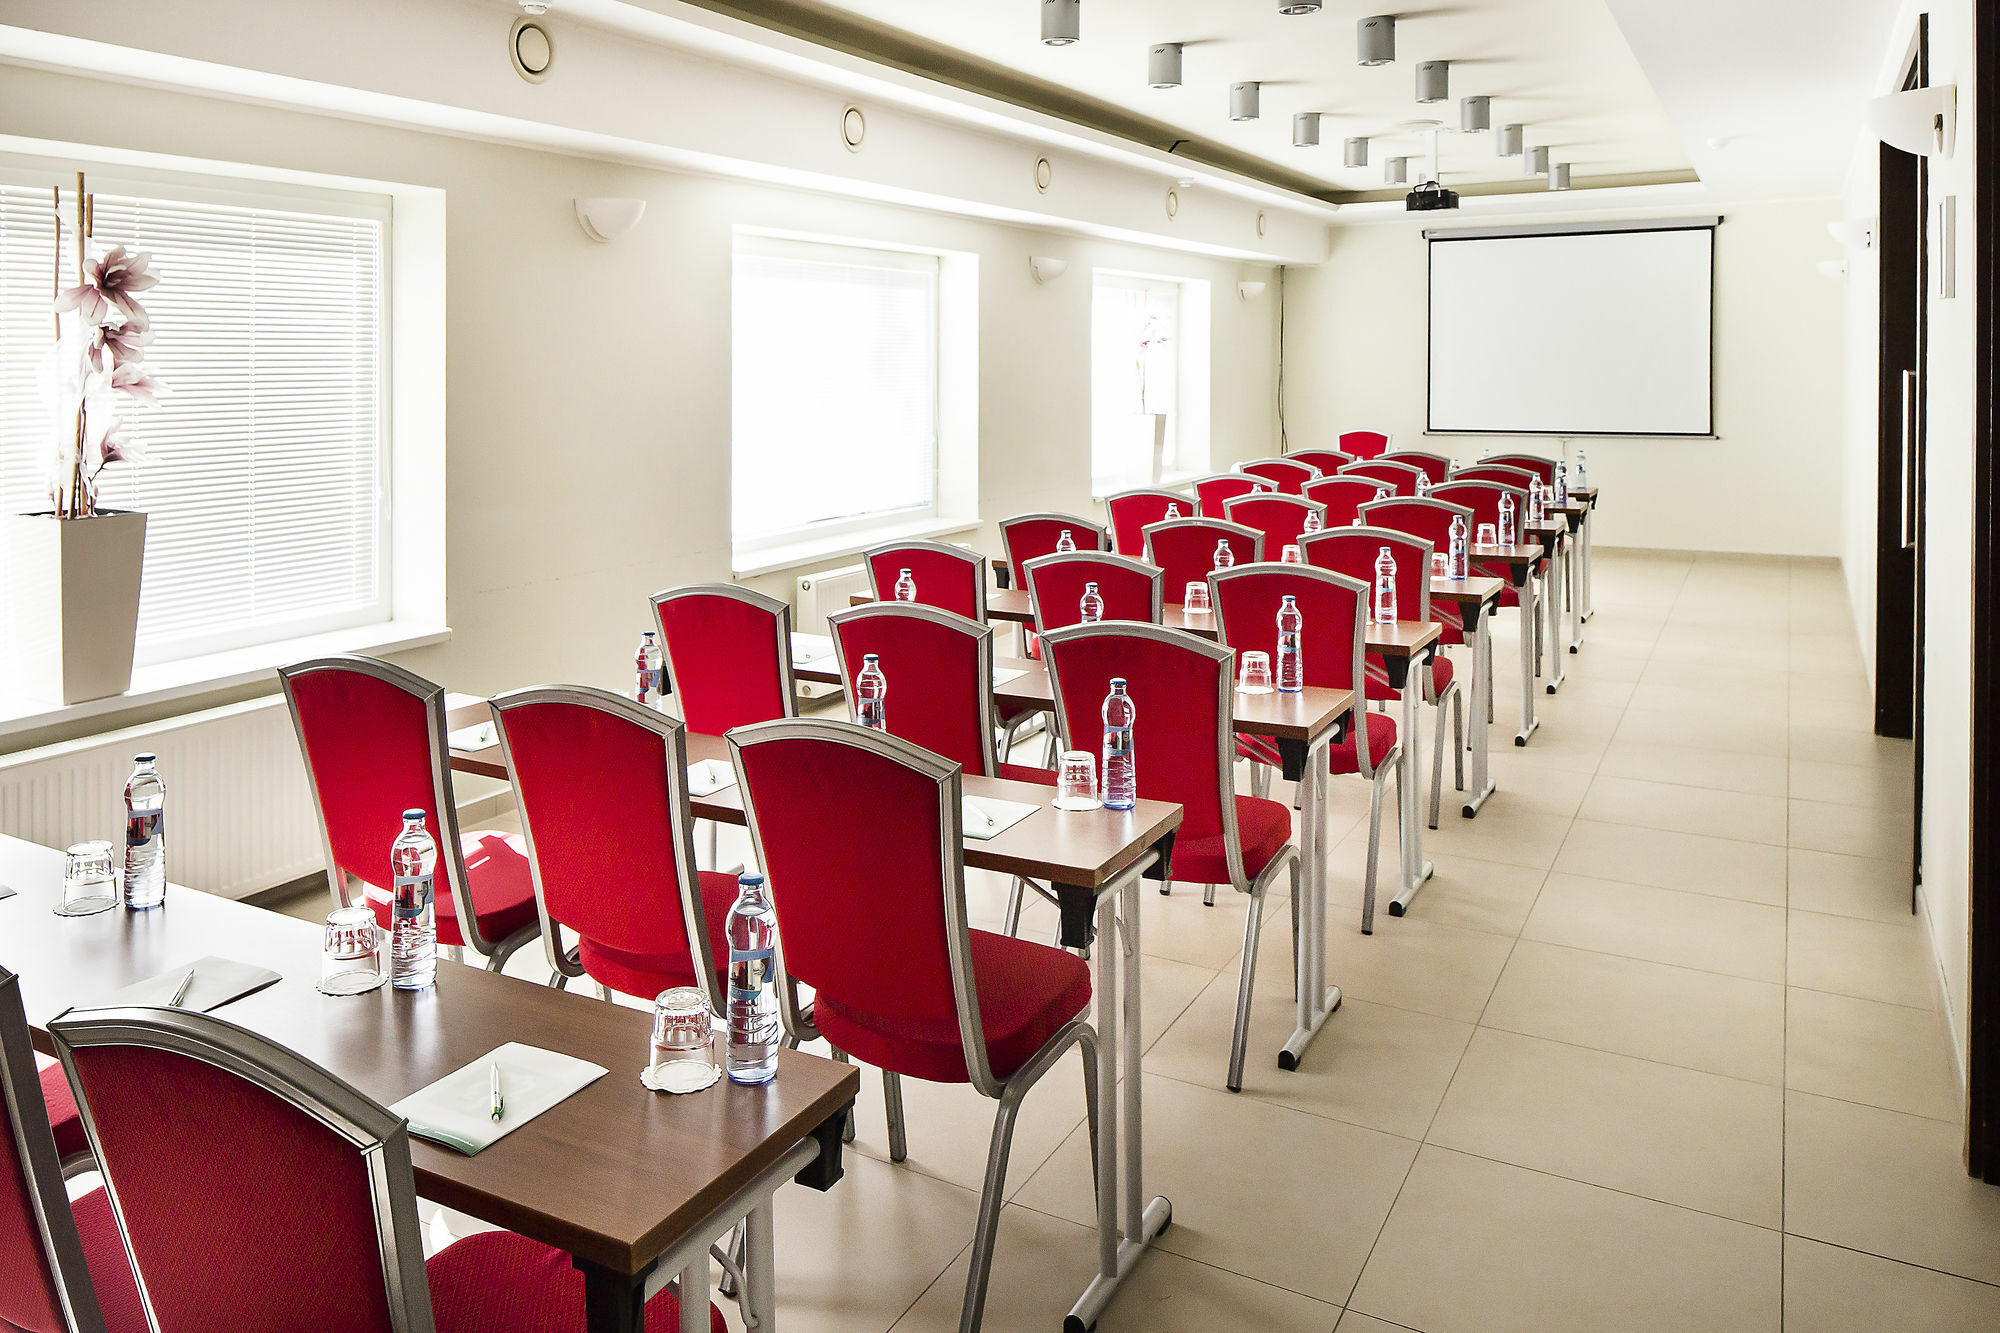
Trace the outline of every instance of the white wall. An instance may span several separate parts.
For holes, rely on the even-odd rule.
[[[1590,479],[1607,488],[1596,539],[1603,545],[1827,556],[1840,553],[1841,286],[1820,276],[1813,265],[1840,253],[1823,225],[1841,214],[1834,200],[1728,206],[1716,237],[1715,314],[1716,440],[1577,438],[1588,455]],[[1432,215],[1335,227],[1330,262],[1310,269],[1287,269],[1286,426],[1292,447],[1331,446],[1342,429],[1390,430],[1399,444],[1472,460],[1483,448],[1553,453],[1563,447],[1555,437],[1425,435],[1428,281],[1422,228],[1452,225]],[[1699,214],[1702,208],[1683,206],[1663,215]],[[1481,214],[1479,226],[1505,223]],[[1580,209],[1561,220],[1592,218]]]
[[[1276,300],[1237,301],[1235,282],[1275,276],[1266,268],[791,190],[672,173],[9,67],[0,79],[0,126],[20,135],[441,187],[447,192],[448,537],[450,642],[403,658],[413,668],[456,689],[490,692],[549,680],[622,685],[651,592],[682,582],[729,578],[731,229],[748,225],[972,252],[979,256],[979,543],[997,552],[995,520],[1032,508],[1089,513],[1090,269],[1097,264],[1214,282],[1211,421],[1216,466],[1275,451]],[[586,240],[571,213],[575,195],[635,196],[649,204],[639,228],[611,246]],[[1028,276],[1029,253],[1071,259],[1065,277],[1040,287]],[[789,596],[789,573],[755,582]]]

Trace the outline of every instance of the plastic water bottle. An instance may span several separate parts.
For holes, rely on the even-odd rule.
[[[1136,804],[1136,770],[1133,743],[1133,730],[1137,708],[1127,692],[1127,681],[1123,678],[1113,678],[1103,705],[1102,799],[1105,808],[1117,810],[1133,809]]]
[[[894,588],[895,599],[900,602],[913,603],[917,600],[916,585],[910,568],[902,568]]]
[[[1459,460],[1454,457],[1448,460],[1447,477],[1455,474],[1460,468]]]
[[[1396,564],[1390,548],[1385,545],[1380,548],[1375,567],[1374,592],[1372,619],[1376,624],[1392,624],[1397,621]]]
[[[765,893],[764,876],[757,874],[739,875],[739,894],[725,923],[729,949],[727,1009],[727,1072],[731,1081],[741,1084],[769,1083],[776,1073],[780,1040],[780,1023],[773,970],[776,917]]]
[[[1321,531],[1323,526],[1321,515],[1317,509],[1309,509],[1306,514],[1303,524],[1303,532],[1307,534],[1314,533]]]
[[[1228,540],[1219,540],[1212,559],[1212,569],[1225,569],[1232,568],[1236,561]]]
[[[422,990],[434,985],[436,969],[436,938],[434,900],[434,877],[437,847],[426,827],[426,812],[419,807],[403,811],[404,827],[392,845],[391,983],[398,989]]]
[[[1553,502],[1558,506],[1568,503],[1568,493],[1567,470],[1564,462],[1556,461],[1553,466],[1552,477]]]
[[[1467,522],[1463,515],[1454,515],[1449,530],[1448,577],[1462,581],[1469,576],[1469,550]]]
[[[1104,602],[1099,592],[1099,584],[1093,581],[1087,583],[1079,604],[1080,623],[1087,624],[1097,623],[1103,618]]]
[[[1542,484],[1539,478],[1531,478],[1528,489],[1528,525],[1533,526],[1541,523],[1545,520],[1544,507],[1544,494]]]
[[[1162,521],[1170,521],[1180,519],[1182,515],[1177,503],[1173,502],[1169,502]]]
[[[1424,498],[1429,494],[1430,484],[1428,474],[1420,471],[1418,476],[1415,480],[1415,494],[1417,498]]]
[[[123,902],[128,909],[141,910],[157,907],[163,904],[166,879],[164,839],[164,786],[156,770],[154,753],[136,754],[133,771],[124,788],[126,823],[123,887]]]
[[[1304,687],[1302,652],[1302,635],[1303,619],[1294,596],[1285,595],[1276,617],[1277,636],[1274,660],[1276,689],[1281,692],[1301,692]]]
[[[654,631],[644,631],[635,658],[636,675],[635,698],[641,705],[656,707],[660,705],[663,689],[663,654]]]
[[[1058,554],[1066,554],[1073,553],[1077,550],[1071,529],[1062,529],[1054,550]]]
[[[878,654],[866,654],[855,682],[855,708],[856,720],[861,726],[880,731],[886,731],[885,703],[887,690],[886,677],[880,667]]]
[[[1512,494],[1503,494],[1498,502],[1497,540],[1500,546],[1509,547],[1517,545],[1519,532],[1517,524],[1516,505]]]
[[[1577,452],[1577,456],[1574,474],[1574,489],[1589,489],[1589,482],[1587,472],[1585,451],[1580,447]]]

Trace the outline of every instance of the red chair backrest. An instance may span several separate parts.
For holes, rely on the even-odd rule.
[[[1527,495],[1526,490],[1489,481],[1455,480],[1431,491],[1431,499],[1461,506],[1471,511],[1469,540],[1476,535],[1477,525],[1487,523],[1498,524],[1500,498],[1510,494],[1514,500],[1517,520],[1526,520]]]
[[[1194,515],[1194,500],[1175,492],[1155,489],[1139,489],[1117,493],[1106,498],[1115,553],[1136,558],[1143,552],[1143,528],[1166,519],[1169,507],[1177,508],[1181,518]]]
[[[985,624],[986,617],[986,560],[975,552],[942,543],[914,542],[877,547],[864,553],[864,563],[869,573],[875,598],[880,601],[893,600],[902,569],[909,569],[916,587],[915,603],[936,607]]]
[[[1398,497],[1364,506],[1360,512],[1368,525],[1400,531],[1421,538],[1438,550],[1449,550],[1449,527],[1453,516],[1464,516],[1469,524],[1474,522],[1471,511],[1460,505],[1440,500]]]
[[[129,1253],[160,1333],[283,1333],[308,1328],[370,1333],[433,1328],[405,1121],[326,1071],[265,1038],[210,1015],[132,1007],[75,1011],[49,1024],[58,1054],[75,1085]]]
[[[1351,525],[1360,506],[1374,502],[1385,491],[1394,496],[1393,486],[1373,478],[1353,475],[1336,475],[1315,480],[1307,486],[1305,498],[1325,506],[1326,510],[1324,521],[1328,528]]]
[[[1282,557],[1284,546],[1296,543],[1305,529],[1306,514],[1318,509],[1324,524],[1324,508],[1301,497],[1288,495],[1255,495],[1237,498],[1226,506],[1226,515],[1229,521],[1256,529],[1264,534],[1264,557],[1274,562]]]
[[[1400,463],[1417,469],[1425,474],[1432,485],[1443,482],[1450,475],[1450,459],[1444,456],[1422,451],[1393,451],[1383,455],[1378,461]]]
[[[1344,432],[1338,437],[1340,449],[1360,459],[1372,459],[1380,456],[1387,451],[1391,437],[1385,433],[1364,430]]]
[[[1295,596],[1302,618],[1302,656],[1307,686],[1334,689],[1360,689],[1370,584],[1321,568],[1267,564],[1217,571],[1212,580],[1212,592],[1221,640],[1237,652],[1260,651],[1275,655],[1277,617],[1284,596]]]
[[[1134,558],[1109,553],[1078,553],[1044,557],[1026,567],[1027,585],[1035,612],[1037,633],[1080,623],[1080,602],[1088,582],[1096,582],[1104,603],[1103,620],[1160,621],[1165,590],[1160,569]]]
[[[1213,566],[1217,544],[1226,541],[1237,565],[1252,563],[1263,559],[1263,533],[1237,523],[1203,518],[1171,521],[1147,527],[1145,534],[1145,559],[1163,570],[1164,599],[1171,604],[1182,604],[1188,583],[1205,582]]]
[[[1107,624],[1070,627],[1043,639],[1056,703],[1055,716],[1065,747],[1099,753],[1102,733],[1101,709],[1112,678],[1124,677],[1135,706],[1134,749],[1137,792],[1141,798],[1179,803],[1185,812],[1177,836],[1182,840],[1223,838],[1233,883],[1244,885],[1231,767],[1234,758],[1232,650],[1185,633],[1154,626]]]
[[[30,1333],[70,1333],[72,1315],[79,1333],[104,1333],[105,1326],[66,1193],[15,974],[0,966],[0,1325]]]
[[[661,634],[669,688],[685,724],[695,734],[721,735],[738,726],[793,715],[796,707],[791,674],[789,605],[767,595],[731,585],[688,585],[655,594],[652,600]]]
[[[992,671],[992,628],[936,608],[890,602],[880,602],[841,611],[828,618],[849,700],[855,699],[854,682],[868,653],[877,655],[888,686],[884,712],[887,732],[959,764],[968,774],[989,775],[993,772]]]
[[[1192,484],[1196,499],[1196,512],[1200,517],[1220,519],[1229,500],[1258,491],[1276,491],[1276,484],[1263,478],[1242,472],[1211,475],[1198,479]]]
[[[580,936],[586,947],[636,955],[665,958],[686,961],[676,984],[697,985],[718,1002],[709,980],[714,972],[696,868],[687,791],[685,726],[677,719],[604,690],[581,687],[549,687],[505,693],[492,701],[530,855],[545,941],[557,943],[550,923],[558,923]]]
[[[1347,464],[1360,460],[1356,456],[1333,449],[1306,449],[1292,451],[1284,455],[1285,458],[1305,463],[1317,468],[1323,475],[1331,475]]]
[[[1426,539],[1384,527],[1335,528],[1307,538],[1302,547],[1308,565],[1360,581],[1372,596],[1375,564],[1383,547],[1388,546],[1396,563],[1396,596],[1399,619],[1425,622],[1431,619],[1430,587],[1431,545]]]
[[[1003,520],[998,525],[1006,558],[1013,573],[1016,585],[1020,586],[1020,572],[1027,562],[1055,552],[1063,530],[1069,531],[1076,551],[1105,550],[1109,545],[1109,535],[1103,527],[1086,519],[1056,513],[1030,513]]]
[[[1553,485],[1555,460],[1535,455],[1520,453],[1492,455],[1478,461],[1483,464],[1514,467],[1531,473],[1540,478],[1545,486]]]
[[[1424,473],[1412,466],[1383,459],[1352,464],[1342,469],[1340,475],[1359,476],[1377,480],[1390,487],[1397,496],[1415,496],[1417,480]]]
[[[1248,475],[1260,477],[1275,482],[1282,494],[1302,495],[1304,486],[1317,476],[1319,469],[1294,457],[1279,457],[1246,462],[1238,469]]]
[[[1535,474],[1525,469],[1504,465],[1482,463],[1474,466],[1462,468],[1452,475],[1451,481],[1487,481],[1518,488],[1524,491]]]

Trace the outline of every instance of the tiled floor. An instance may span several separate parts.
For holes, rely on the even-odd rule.
[[[1403,920],[1380,915],[1373,938],[1358,933],[1366,790],[1337,782],[1328,840],[1333,901],[1329,972],[1347,998],[1296,1074],[1277,1071],[1271,1055],[1290,1024],[1285,912],[1270,914],[1244,1093],[1222,1090],[1243,912],[1233,894],[1206,910],[1193,890],[1147,897],[1144,939],[1148,1188],[1173,1198],[1175,1221],[1102,1322],[1104,1331],[1238,1328],[1353,1333],[1587,1330],[1989,1330],[2000,1327],[2000,1190],[1969,1182],[1959,1163],[1959,1091],[1924,940],[1908,909],[1908,747],[1870,738],[1863,675],[1838,573],[1826,563],[1599,552],[1595,619],[1530,748],[1508,745],[1518,698],[1511,624],[1502,623],[1494,757],[1499,792],[1474,822],[1454,814],[1426,844],[1440,871]],[[963,1088],[908,1084],[909,1162],[888,1164],[878,1080],[865,1076],[858,1150],[831,1194],[781,1194],[779,1282],[787,1330],[910,1331],[954,1326],[992,1107]],[[1054,1330],[1092,1267],[1081,1083],[1072,1061],[1028,1098],[1012,1162],[986,1327]],[[1005,886],[974,875],[976,923],[997,922]]]

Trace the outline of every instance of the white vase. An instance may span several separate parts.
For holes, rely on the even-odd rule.
[[[124,693],[130,688],[143,565],[147,516],[142,512],[102,511],[86,519],[60,519],[47,513],[0,516],[0,557],[13,646],[5,654],[12,684],[25,698],[69,705]]]

